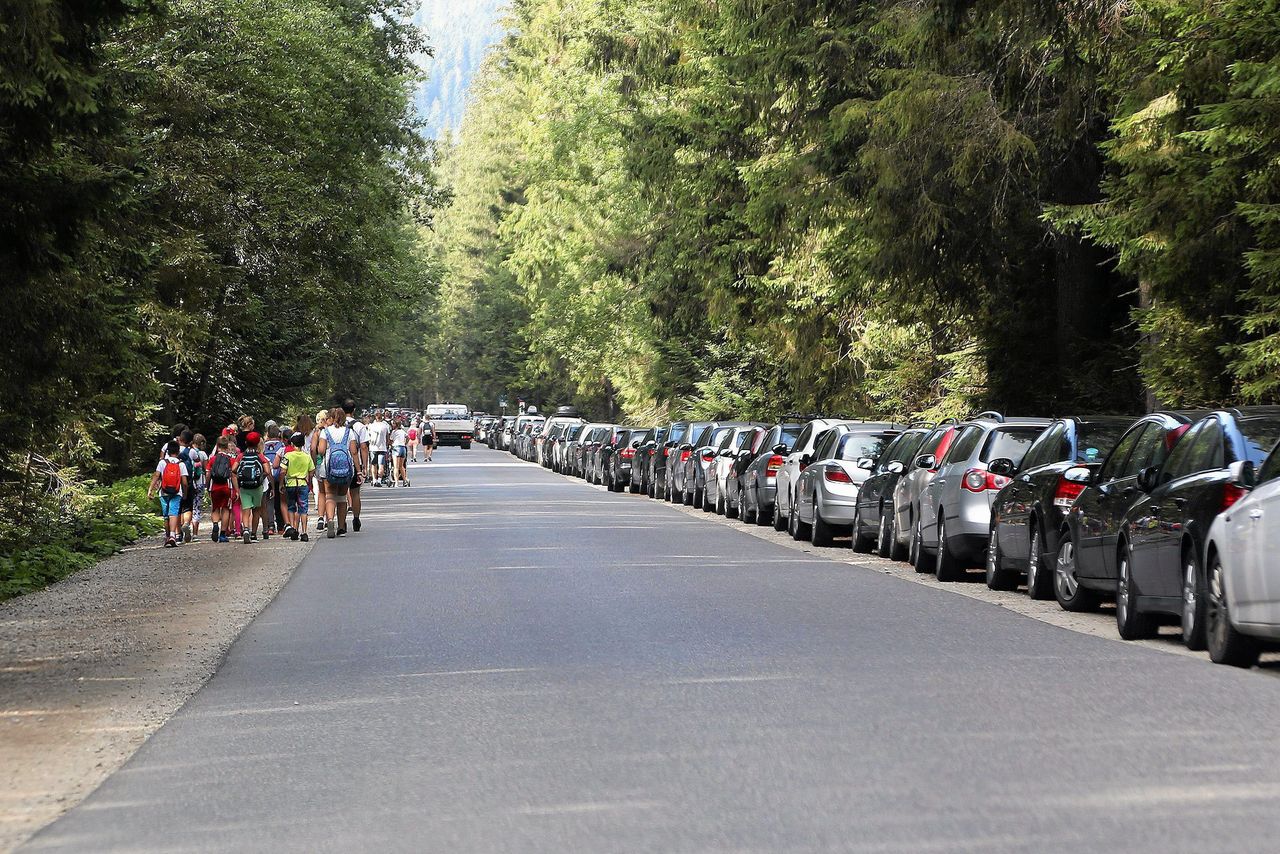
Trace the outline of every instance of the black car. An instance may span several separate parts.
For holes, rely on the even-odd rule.
[[[671,475],[674,463],[680,460],[680,446],[684,443],[691,424],[685,420],[672,423],[665,428],[664,436],[656,449],[649,477],[649,496],[669,501],[674,501],[671,486]]]
[[[1117,568],[1116,559],[1121,523],[1126,511],[1146,493],[1137,480],[1141,471],[1159,468],[1192,420],[1186,414],[1161,412],[1142,417],[1126,431],[1096,472],[1084,467],[1064,471],[1064,478],[1078,494],[1066,515],[1065,523],[1059,534],[1059,550],[1054,566],[1054,594],[1060,606],[1067,611],[1089,610],[1097,606],[1102,596],[1116,590]]]
[[[1008,459],[993,460],[987,468],[994,474],[1012,478],[993,499],[986,559],[986,581],[990,589],[1015,590],[1023,573],[1027,576],[1028,595],[1034,599],[1050,599],[1053,595],[1052,565],[1058,553],[1058,539],[1066,514],[1081,491],[1079,485],[1063,478],[1065,472],[1078,465],[1099,466],[1135,419],[1131,416],[1081,416],[1058,418],[1035,440],[1018,466]]]
[[[601,467],[602,479],[609,491],[622,492],[631,485],[635,453],[639,443],[639,437],[645,432],[641,429],[621,427],[614,430],[611,438],[601,450]]]
[[[912,466],[922,442],[933,428],[921,426],[904,430],[888,445],[875,463],[870,475],[859,488],[855,520],[852,527],[852,546],[854,551],[867,552],[874,546],[880,556],[900,560],[905,558],[907,549],[894,543],[892,535],[894,488],[902,474]]]
[[[1128,508],[1121,523],[1117,557],[1117,624],[1121,636],[1128,640],[1154,635],[1159,615],[1171,615],[1181,619],[1183,639],[1190,649],[1205,649],[1205,609],[1207,602],[1204,555],[1206,535],[1213,519],[1248,492],[1231,481],[1228,468],[1233,462],[1248,462],[1258,468],[1280,438],[1280,406],[1215,411],[1194,423],[1181,438],[1161,467],[1141,470],[1136,478],[1146,495]]]
[[[706,428],[691,444],[691,452],[682,464],[683,503],[708,510],[705,504],[706,481],[708,469],[712,467],[720,449],[721,442],[741,424],[717,422]]]
[[[635,445],[635,453],[632,463],[632,473],[630,487],[631,493],[644,493],[653,496],[654,484],[654,467],[662,449],[667,427],[656,426],[644,431],[632,440]]]
[[[689,503],[685,480],[685,476],[688,470],[688,462],[695,448],[701,446],[717,425],[718,422],[703,422],[688,422],[683,441],[673,448],[667,462],[667,473],[669,500],[678,503]]]

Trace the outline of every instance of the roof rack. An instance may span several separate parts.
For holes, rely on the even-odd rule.
[[[1005,419],[1004,415],[994,410],[988,410],[979,413],[969,420],[993,420],[999,423],[1003,423]]]

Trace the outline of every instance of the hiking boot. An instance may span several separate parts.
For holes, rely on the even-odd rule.
[[[243,530],[241,537],[243,544],[249,544],[251,541],[250,534],[247,530]]]
[[[217,541],[219,543],[228,543],[230,542],[229,538],[225,535],[219,535]]]
[[[181,538],[183,543],[190,543],[192,540],[192,529],[190,525],[183,525],[181,529]]]
[[[323,517],[317,521],[317,531],[324,531],[326,528],[326,521]]]
[[[344,527],[339,527],[337,531],[337,536],[341,537],[347,535],[347,529]]]
[[[352,519],[352,530],[355,532],[359,532],[361,529],[361,519],[357,516]]]
[[[177,543],[175,538],[171,536],[167,536],[165,540],[163,548],[171,548],[176,547]]]
[[[300,539],[303,542],[309,542],[309,536],[307,533],[303,533],[296,539]]]
[[[326,537],[330,539],[336,538],[337,534],[336,526],[332,525],[326,525],[325,527]]]
[[[265,541],[270,539],[271,533],[269,532],[264,531],[262,539]]]
[[[258,539],[258,535],[256,530],[255,530],[250,533],[251,540],[256,542]]]
[[[211,534],[211,541],[215,543],[219,542],[220,532],[220,527],[218,523],[214,523]]]

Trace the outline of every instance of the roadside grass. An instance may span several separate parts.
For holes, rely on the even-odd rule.
[[[64,480],[54,488],[27,494],[24,500],[9,504],[5,517],[0,523],[0,601],[40,589],[117,552],[140,537],[162,531],[163,525],[154,502],[146,500],[149,476],[141,475],[119,481],[109,486],[83,485],[71,486]]]

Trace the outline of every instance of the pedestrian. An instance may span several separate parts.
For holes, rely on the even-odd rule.
[[[416,417],[411,422],[407,431],[408,447],[411,461],[416,463],[418,460],[418,445],[419,423]]]
[[[247,434],[256,430],[254,417],[243,413],[237,420],[236,425],[236,440],[239,451],[243,454],[247,447]]]
[[[192,478],[194,497],[192,502],[191,529],[192,538],[198,537],[200,524],[204,513],[207,488],[205,473],[205,468],[209,458],[207,451],[207,441],[203,434],[195,433],[191,442],[189,452],[192,462]]]
[[[159,462],[153,474],[148,491],[149,500],[159,495],[162,515],[164,519],[166,536],[164,547],[177,547],[180,531],[181,507],[185,496],[191,491],[190,470],[179,456],[180,448],[179,442],[170,439],[165,448],[165,454]]]
[[[314,420],[314,426],[308,442],[308,448],[313,457],[316,468],[316,478],[317,530],[322,531],[326,530],[328,507],[328,494],[324,462],[324,458],[320,450],[320,439],[322,432],[331,424],[328,411],[321,410],[316,413]]]
[[[345,425],[353,432],[357,446],[357,455],[355,461],[355,473],[348,488],[349,505],[352,516],[352,530],[358,533],[361,529],[361,489],[369,469],[369,436],[364,424],[354,416],[356,403],[353,399],[347,398],[342,405]],[[340,529],[345,529],[345,514]]]
[[[245,545],[257,540],[259,526],[263,527],[263,539],[269,539],[269,534],[264,527],[263,505],[271,471],[271,464],[262,451],[262,439],[260,434],[252,430],[244,435],[245,448],[240,456],[236,470],[236,477],[245,524],[241,531],[241,539]]]
[[[318,448],[323,460],[326,501],[326,537],[331,539],[346,534],[346,518],[348,494],[355,475],[359,451],[354,432],[346,422],[346,415],[341,407],[334,407],[329,414],[329,425],[320,432]]]
[[[316,468],[312,455],[305,450],[306,436],[301,432],[295,432],[290,438],[289,446],[283,456],[283,479],[286,495],[286,524],[285,535],[293,540],[309,541],[308,528],[308,508],[309,498]]]
[[[192,522],[196,494],[195,487],[195,482],[197,474],[197,464],[193,458],[191,443],[194,439],[194,434],[188,429],[184,429],[178,439],[178,457],[184,465],[191,481],[190,488],[184,491],[179,509],[179,538],[182,543],[190,543],[193,535]]]
[[[206,467],[206,471],[211,509],[212,532],[211,537],[213,542],[228,543],[229,539],[226,532],[230,528],[233,518],[231,508],[238,491],[235,469],[239,457],[229,433],[218,437],[214,452],[210,457]]]
[[[283,455],[287,450],[287,446],[281,437],[281,429],[275,421],[267,421],[267,437],[263,446],[263,452],[272,467],[268,485],[270,496],[264,508],[265,523],[268,534],[275,534],[283,531],[283,485],[281,481],[281,466]]]
[[[392,435],[393,457],[395,469],[395,485],[410,486],[407,475],[407,451],[408,435],[403,422],[397,418]]]
[[[434,449],[438,440],[434,425],[430,420],[423,422],[422,432],[422,441],[424,452],[425,462],[431,462]]]
[[[374,421],[369,426],[369,440],[372,459],[372,474],[374,487],[385,487],[388,474],[388,455],[391,429],[385,418],[385,413],[379,411]]]

